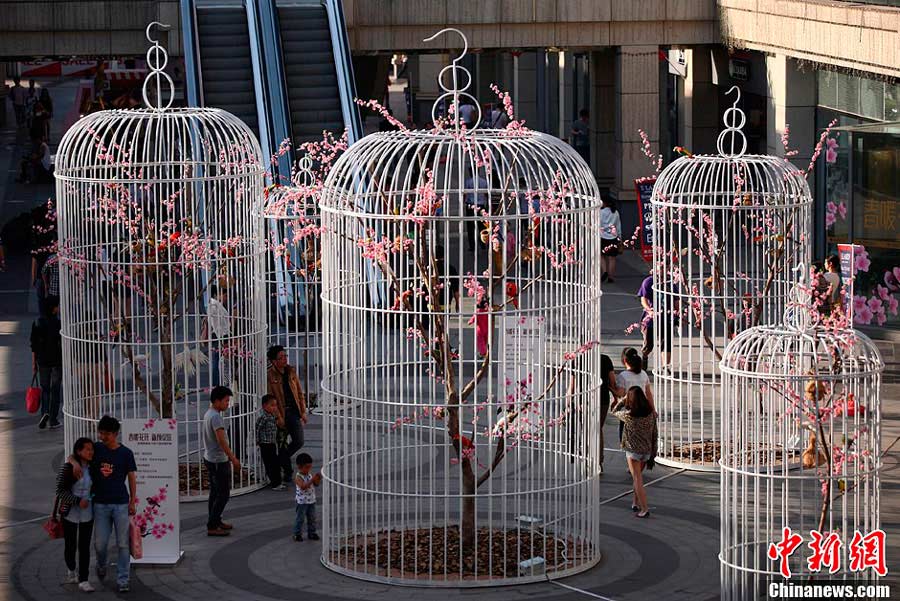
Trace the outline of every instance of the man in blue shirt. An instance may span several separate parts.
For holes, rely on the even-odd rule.
[[[98,423],[99,441],[93,445],[95,449],[91,476],[94,483],[95,548],[98,580],[103,581],[106,575],[108,547],[110,537],[114,528],[117,551],[117,581],[119,593],[128,592],[130,579],[129,516],[136,513],[136,466],[133,452],[119,442],[120,424],[118,420],[108,415],[102,417]]]

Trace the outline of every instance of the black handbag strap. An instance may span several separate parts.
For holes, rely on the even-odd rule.
[[[31,384],[32,387],[36,387],[37,385],[37,373],[33,373]]]
[[[60,496],[56,495],[54,501],[52,512],[50,517],[55,520],[57,517],[59,505],[59,497]]]

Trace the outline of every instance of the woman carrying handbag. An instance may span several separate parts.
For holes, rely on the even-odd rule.
[[[91,592],[95,590],[88,580],[93,523],[92,482],[90,466],[94,453],[93,442],[87,438],[79,438],[74,445],[72,458],[80,463],[82,468],[80,478],[76,478],[72,463],[67,461],[63,464],[58,474],[56,491],[65,542],[65,549],[64,553],[67,570],[66,584],[78,584],[78,588],[84,592]],[[78,557],[76,573],[76,550]]]

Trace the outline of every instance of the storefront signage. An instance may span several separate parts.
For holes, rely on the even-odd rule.
[[[639,237],[641,250],[641,254],[645,261],[650,262],[653,258],[653,225],[652,220],[653,216],[652,209],[651,200],[653,188],[656,181],[656,176],[635,179],[635,185],[637,196],[639,219]]]
[[[837,245],[840,262],[841,276],[842,282],[846,287],[846,293],[847,297],[843,305],[848,308],[851,324],[853,319],[852,311],[854,291],[855,269],[855,255],[862,246],[851,244],[839,244]]]
[[[121,440],[134,453],[137,470],[137,494],[138,500],[134,524],[141,529],[143,554],[142,558],[133,562],[141,564],[175,564],[181,558],[179,507],[178,472],[178,425],[175,419],[150,418],[146,419],[126,419],[122,421],[123,436]]]
[[[749,81],[750,77],[750,62],[745,60],[736,58],[730,58],[728,63],[729,75],[734,80],[744,82]]]

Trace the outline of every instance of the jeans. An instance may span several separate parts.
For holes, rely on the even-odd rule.
[[[304,435],[299,410],[295,408],[287,408],[285,415],[285,429],[290,439],[290,443],[281,450],[281,463],[285,481],[290,481],[293,473],[293,467],[291,463],[292,456],[301,449],[304,443]]]
[[[57,422],[59,417],[61,388],[61,367],[47,367],[39,366],[38,372],[39,382],[41,389],[41,415],[48,414],[50,417],[51,422]]]
[[[270,486],[275,487],[282,484],[281,470],[279,466],[278,451],[276,443],[259,443],[260,452],[269,481]]]
[[[78,570],[78,582],[88,582],[90,557],[91,537],[93,526],[93,520],[76,524],[63,518],[62,522],[64,533],[64,556],[67,569],[74,572],[76,568],[76,550],[78,558],[77,566]]]
[[[315,522],[316,516],[316,504],[297,504],[296,505],[296,515],[293,535],[302,535],[304,521],[307,521],[307,534],[311,536],[316,534]]]
[[[231,474],[230,463],[229,461],[214,463],[204,460],[207,471],[209,482],[208,515],[207,529],[212,529],[220,527],[222,523],[222,515],[226,505],[230,497],[231,485]]]
[[[94,544],[97,563],[98,568],[105,569],[108,564],[107,558],[109,541],[113,529],[115,529],[115,539],[117,550],[117,585],[129,584],[130,576],[130,548],[128,504],[102,504],[98,503],[94,505],[95,537]]]

